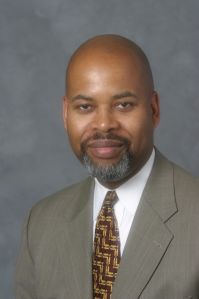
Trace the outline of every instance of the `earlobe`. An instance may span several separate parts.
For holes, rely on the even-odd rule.
[[[67,112],[68,104],[68,100],[66,96],[63,96],[62,101],[62,108],[63,106],[62,111],[63,109],[62,113],[63,111],[63,117],[64,127],[67,131]]]
[[[152,112],[152,116],[154,127],[157,127],[159,123],[160,119],[160,111],[159,96],[157,92],[155,91],[154,91],[152,96],[151,105]]]

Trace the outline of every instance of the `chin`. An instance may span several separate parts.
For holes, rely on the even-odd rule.
[[[132,167],[132,156],[128,153],[124,153],[119,161],[109,161],[109,163],[108,164],[106,159],[101,164],[101,160],[96,162],[92,160],[92,158],[86,154],[82,156],[82,162],[88,171],[92,176],[97,178],[99,181],[104,182],[115,182],[120,181],[124,179],[128,176],[131,171]]]

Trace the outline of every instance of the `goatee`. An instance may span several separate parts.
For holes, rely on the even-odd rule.
[[[120,180],[126,177],[128,174],[132,166],[133,155],[128,152],[125,152],[122,156],[119,162],[115,163],[111,165],[102,165],[94,163],[90,157],[89,157],[86,152],[82,157],[82,162],[88,171],[92,176],[97,178],[99,181],[104,182],[115,182]]]

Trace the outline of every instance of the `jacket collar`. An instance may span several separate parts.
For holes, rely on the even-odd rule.
[[[156,150],[156,156],[153,168],[145,188],[139,205],[127,241],[122,258],[118,275],[113,289],[112,299],[131,298],[138,298],[148,283],[172,241],[173,235],[167,226],[167,222],[177,211],[174,189],[173,178],[173,165],[169,162]],[[83,293],[85,298],[92,299],[92,242],[92,213],[93,205],[92,200],[94,183],[92,179],[90,178],[77,188],[76,192],[72,194],[73,198],[72,204],[70,208],[70,219],[68,223],[67,244],[70,249],[71,257],[70,270],[73,277],[74,284],[73,288],[74,298],[81,299]]]

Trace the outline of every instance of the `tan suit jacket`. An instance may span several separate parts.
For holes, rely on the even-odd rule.
[[[139,205],[133,223],[123,254],[118,275],[113,290],[112,299],[199,299],[199,181],[174,164],[170,162],[157,152],[153,169],[145,188]],[[31,211],[24,229],[22,249],[17,268],[16,281],[16,299],[92,299],[92,277],[91,273],[92,247],[92,206],[93,180],[89,178],[82,182],[69,187],[62,191],[39,202]]]

